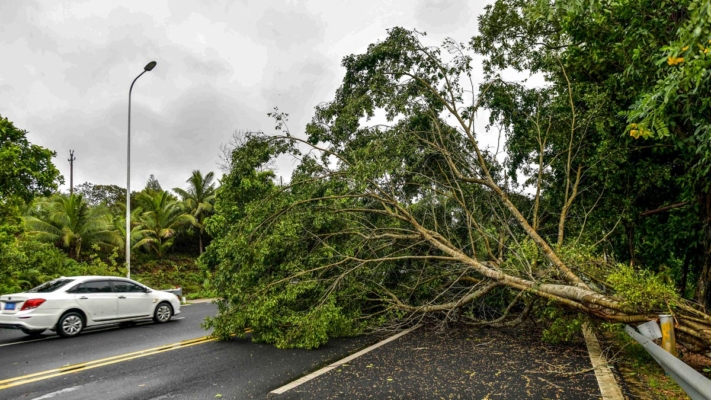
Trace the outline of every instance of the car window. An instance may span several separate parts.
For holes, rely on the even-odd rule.
[[[146,291],[142,287],[136,284],[130,282],[124,281],[118,281],[114,280],[112,282],[115,292],[126,293],[135,293],[139,292],[141,293]]]
[[[102,280],[100,281],[93,281],[82,283],[72,290],[72,293],[109,293],[113,292],[112,288],[108,280]]]
[[[53,292],[62,287],[75,280],[73,279],[58,279],[53,281],[47,282],[41,285],[27,291],[27,292],[38,293],[44,293]]]

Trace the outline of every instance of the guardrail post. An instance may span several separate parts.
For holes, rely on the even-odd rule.
[[[674,323],[672,315],[668,314],[659,315],[662,335],[662,348],[666,351],[675,356],[679,356],[676,349],[676,343],[674,329]]]

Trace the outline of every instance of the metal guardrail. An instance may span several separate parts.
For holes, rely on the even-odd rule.
[[[683,389],[692,400],[707,400],[711,399],[711,381],[685,363],[680,360],[657,345],[651,340],[637,332],[635,329],[628,325],[624,328],[628,334],[645,348],[645,349],[675,382]]]

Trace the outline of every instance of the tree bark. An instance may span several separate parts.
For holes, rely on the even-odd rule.
[[[711,308],[711,290],[709,290],[709,284],[711,281],[711,190],[702,197],[702,217],[704,233],[701,245],[703,250],[702,258],[703,262],[702,267],[702,271],[697,281],[697,285],[695,293],[695,299],[707,309]]]
[[[678,288],[680,297],[684,298],[686,292],[688,275],[690,260],[690,254],[692,251],[691,249],[687,248],[684,259],[682,267],[682,273],[680,281]]]
[[[678,203],[671,205],[662,207],[657,209],[646,211],[641,213],[640,216],[646,216],[658,213],[677,208],[681,208],[691,203],[687,201],[685,202]]]

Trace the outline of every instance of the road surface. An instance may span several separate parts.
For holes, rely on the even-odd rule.
[[[88,331],[75,338],[65,339],[49,334],[37,340],[30,339],[19,331],[0,330],[0,399],[102,399],[228,399],[265,398],[270,391],[319,367],[336,360],[364,346],[364,339],[335,340],[317,350],[280,350],[268,345],[250,343],[249,339],[235,339],[225,342],[211,340],[200,326],[205,316],[216,314],[216,307],[208,303],[187,305],[174,321],[162,325],[143,323],[127,328],[112,327],[94,331]]]

